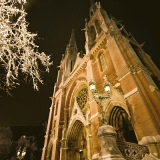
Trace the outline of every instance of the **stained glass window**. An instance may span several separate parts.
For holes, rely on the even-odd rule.
[[[76,99],[78,104],[81,109],[83,109],[87,101],[88,97],[88,89],[86,88],[84,88],[80,90],[78,94]]]

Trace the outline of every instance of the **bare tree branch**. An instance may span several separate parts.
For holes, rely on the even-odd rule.
[[[49,56],[44,53],[39,53],[38,51],[38,47],[35,43],[35,39],[38,35],[32,33],[27,30],[29,24],[27,23],[25,18],[27,13],[25,11],[22,6],[22,8],[21,9],[16,7],[18,3],[22,2],[26,2],[23,0],[0,0],[0,68],[2,69],[2,73],[0,75],[0,88],[8,90],[12,89],[18,85],[19,85],[19,75],[21,74],[25,76],[24,80],[29,81],[27,80],[32,80],[33,85],[34,89],[38,90],[38,84],[43,82],[41,78],[41,75],[42,71],[39,66],[43,66],[44,69],[45,67],[45,72],[49,72],[49,68],[52,63],[50,61],[50,56]]]

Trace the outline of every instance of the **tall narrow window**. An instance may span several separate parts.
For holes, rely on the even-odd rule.
[[[100,34],[102,30],[100,24],[100,23],[97,19],[95,22],[96,29],[98,34]]]
[[[107,67],[107,66],[104,54],[102,52],[99,56],[100,66],[101,64],[101,70],[104,71]]]
[[[55,117],[57,115],[58,105],[58,100],[55,107]]]
[[[88,35],[88,45],[89,49],[93,49],[91,48],[95,45],[96,35],[95,27],[94,26],[90,26],[92,27],[88,28],[88,33],[87,31]]]
[[[70,64],[70,72],[72,72],[73,67],[73,63],[71,59]]]

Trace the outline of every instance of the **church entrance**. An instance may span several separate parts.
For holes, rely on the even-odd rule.
[[[109,121],[108,123],[114,127],[115,127],[117,134],[117,139],[121,141],[126,141],[130,142],[137,143],[137,139],[134,131],[130,120],[129,119],[128,115],[124,109],[118,106],[115,106],[112,110],[110,114]]]
[[[78,120],[76,120],[72,127],[72,128],[67,139],[68,150],[67,151],[67,160],[87,160],[87,146],[86,135],[86,131],[84,126],[82,122]]]

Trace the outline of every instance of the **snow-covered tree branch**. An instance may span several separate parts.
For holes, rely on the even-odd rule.
[[[24,80],[28,81],[32,80],[34,89],[38,90],[38,84],[43,82],[41,78],[41,75],[42,71],[40,68],[46,69],[44,70],[49,73],[49,67],[51,64],[50,60],[50,56],[48,56],[44,53],[39,53],[38,51],[38,47],[35,43],[35,39],[38,35],[32,33],[27,30],[29,24],[26,21],[26,13],[24,9],[22,4],[19,3],[25,3],[25,0],[0,0],[0,89],[4,89],[8,90],[12,89],[18,85],[19,85],[19,80],[20,75],[21,75],[25,76]],[[20,6],[22,7],[18,7],[18,5]]]

